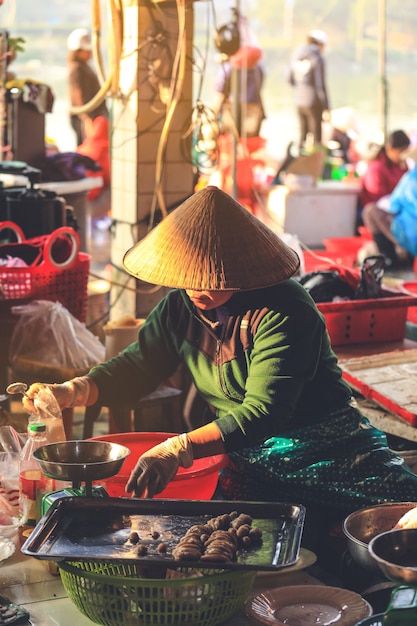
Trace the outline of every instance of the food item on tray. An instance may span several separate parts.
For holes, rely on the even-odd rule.
[[[394,529],[406,529],[417,528],[417,506],[405,513],[400,519],[394,527]]]
[[[260,546],[263,542],[263,533],[262,529],[253,525],[253,520],[250,515],[235,511],[210,518],[202,519],[200,523],[193,523],[182,535],[178,533],[165,532],[163,524],[149,525],[138,516],[126,516],[122,524],[130,527],[130,531],[125,542],[127,548],[134,551],[138,557],[153,556],[157,554],[172,558],[176,561],[185,561],[193,565],[198,562],[210,564],[215,563],[232,563],[236,561],[241,551],[246,551]]]
[[[129,536],[129,540],[132,544],[136,544],[138,543],[140,539],[139,535],[136,531],[132,531]]]
[[[137,546],[137,552],[138,556],[144,556],[148,553],[148,549],[146,545],[144,544],[139,543]]]
[[[247,549],[251,547],[262,543],[262,530],[258,528],[252,528],[252,519],[249,515],[234,512],[212,518],[204,524],[194,525],[189,528],[172,552],[175,560],[195,561],[234,562],[239,549],[243,548]]]

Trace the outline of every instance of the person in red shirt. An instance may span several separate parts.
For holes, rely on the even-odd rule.
[[[404,174],[409,170],[405,158],[405,153],[410,145],[410,139],[404,131],[396,130],[390,134],[384,146],[382,146],[375,158],[369,164],[367,170],[362,178],[359,199],[359,207],[362,212],[360,218],[371,233],[380,253],[384,255],[388,266],[394,266],[406,260],[407,255],[386,236],[389,202],[389,197]]]
[[[88,175],[102,177],[103,181],[103,187],[89,191],[88,196],[88,200],[92,201],[98,198],[104,191],[110,187],[110,126],[108,118],[104,116],[94,116],[86,113],[83,117],[86,132],[86,136],[83,142],[76,148],[76,152],[89,157],[95,161],[100,167],[102,171],[96,172],[89,172]]]
[[[97,176],[101,177],[103,181],[102,186],[90,190],[87,195],[87,228],[91,238],[94,225],[97,221],[111,216],[111,169],[110,146],[110,126],[109,119],[105,116],[94,116],[94,114],[83,114],[83,120],[86,136],[83,142],[76,148],[76,152],[89,157],[95,161],[100,167],[99,171],[89,171],[86,176]]]
[[[403,154],[410,144],[410,139],[404,131],[400,130],[396,130],[390,134],[384,146],[382,146],[375,157],[369,162],[368,167],[361,180],[360,201],[362,209],[369,203],[374,203],[383,197],[390,195],[402,176],[408,169]]]

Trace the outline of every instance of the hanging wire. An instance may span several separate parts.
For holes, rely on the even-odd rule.
[[[200,174],[211,174],[217,166],[219,161],[219,152],[218,139],[220,134],[220,130],[216,115],[213,110],[206,106],[199,100],[192,112],[192,120],[189,128],[183,136],[185,138],[191,134],[193,135],[192,162]]]

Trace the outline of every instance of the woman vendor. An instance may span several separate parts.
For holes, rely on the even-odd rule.
[[[385,256],[387,266],[394,268],[407,260],[407,255],[405,250],[389,237],[387,237],[387,211],[389,206],[390,196],[403,176],[408,170],[406,155],[411,140],[403,130],[396,130],[389,135],[385,144],[381,147],[376,155],[369,163],[366,171],[362,177],[359,198],[359,206],[360,214],[359,221],[365,225],[371,233],[380,254]]]
[[[230,464],[221,473],[220,486],[227,500],[296,502],[307,506],[307,518],[310,510],[331,511],[340,518],[363,506],[390,501],[417,500],[417,477],[403,465],[402,458],[389,450],[385,435],[373,427],[352,404],[350,387],[343,381],[323,318],[309,294],[294,278],[300,264],[296,253],[260,221],[219,188],[208,187],[191,196],[124,255],[125,270],[142,281],[171,288],[167,295],[157,304],[138,333],[138,339],[117,356],[93,368],[88,375],[51,386],[61,408],[90,405],[114,406],[118,397],[133,406],[173,374],[181,363],[187,368],[198,391],[208,407],[204,425],[164,441],[140,456],[126,486],[126,492],[151,497],[162,491],[180,467],[189,467],[195,459],[227,452]],[[40,383],[33,384],[23,401],[30,411]]]

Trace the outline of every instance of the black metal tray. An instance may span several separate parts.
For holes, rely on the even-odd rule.
[[[45,560],[60,561],[130,561],[136,564],[161,565],[172,567],[251,569],[271,571],[295,564],[298,556],[306,509],[298,504],[230,501],[148,500],[144,499],[70,496],[57,499],[37,525],[21,549],[24,554]],[[209,519],[234,511],[248,514],[253,518],[252,526],[262,528],[262,544],[238,552],[236,561],[229,563],[173,560],[172,550],[192,525],[205,523]],[[148,551],[146,555],[139,557],[137,548],[128,540],[133,527],[137,530]],[[157,550],[162,541],[167,545],[167,552],[162,554]],[[153,537],[158,532],[158,538]]]

